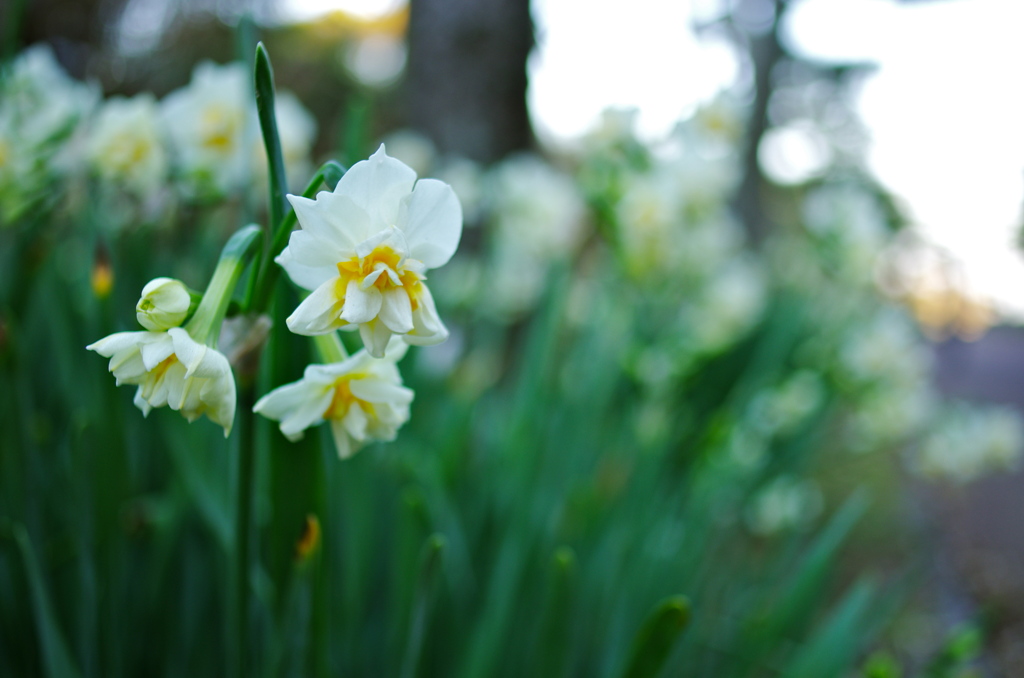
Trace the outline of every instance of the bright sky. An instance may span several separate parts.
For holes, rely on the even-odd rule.
[[[904,201],[918,230],[963,263],[969,286],[1024,319],[1024,261],[1011,244],[1019,224],[1024,195],[1024,45],[1018,33],[1024,25],[1024,2],[1017,0],[936,0],[899,4],[891,0],[802,0],[789,10],[788,35],[792,48],[806,56],[825,61],[872,61],[880,66],[861,91],[858,109],[873,138],[868,161],[881,180]],[[530,102],[540,130],[557,137],[573,137],[592,125],[601,109],[610,105],[639,107],[641,130],[653,136],[664,132],[692,105],[732,82],[737,72],[735,58],[722,43],[701,44],[688,28],[693,11],[706,13],[715,2],[634,0],[629,18],[622,17],[622,4],[611,0],[534,0],[540,48],[532,63]]]
[[[787,32],[793,50],[821,61],[872,61],[880,66],[862,88],[858,109],[873,138],[868,161],[881,180],[904,201],[918,230],[962,262],[970,287],[1024,320],[1024,262],[1012,245],[1024,203],[1024,66],[1024,0],[924,0],[905,4],[889,0],[801,0],[790,7]],[[591,127],[604,107],[638,107],[640,132],[652,137],[663,133],[698,103],[734,81],[739,71],[735,55],[724,42],[700,42],[689,27],[695,15],[707,19],[721,3],[717,0],[631,0],[628,15],[618,0],[532,0],[539,45],[531,59],[529,103],[541,136],[571,138]],[[328,8],[342,7],[369,16],[401,0],[289,0],[297,16],[310,17]]]

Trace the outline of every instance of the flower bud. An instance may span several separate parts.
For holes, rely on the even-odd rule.
[[[141,297],[136,307],[138,322],[149,331],[161,331],[180,326],[187,317],[191,302],[191,296],[187,288],[180,280],[162,277],[151,281],[143,288]]]

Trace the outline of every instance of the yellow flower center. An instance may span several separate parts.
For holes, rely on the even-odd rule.
[[[176,355],[172,353],[170,356],[149,371],[142,386],[142,396],[146,399],[150,398],[154,393],[164,378],[168,370],[174,365],[179,362]]]
[[[418,294],[423,278],[415,272],[399,266],[401,258],[392,248],[386,245],[380,245],[364,257],[354,256],[348,260],[336,263],[340,278],[336,284],[336,297],[343,301],[349,281],[354,280],[361,281],[380,268],[387,267],[372,284],[382,292],[395,288],[401,287],[408,293],[413,311],[418,308]],[[386,269],[394,271],[399,280],[398,285],[392,280]]]
[[[322,415],[323,420],[339,420],[344,418],[352,404],[357,402],[367,416],[372,416],[373,408],[372,404],[356,397],[352,392],[350,386],[351,380],[362,378],[364,374],[350,374],[341,377],[334,382],[334,391],[331,402]]]
[[[207,148],[222,153],[230,152],[233,148],[238,129],[240,125],[240,116],[219,106],[213,106],[204,111],[202,117],[202,145]]]

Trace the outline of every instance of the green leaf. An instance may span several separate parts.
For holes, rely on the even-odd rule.
[[[76,678],[81,675],[74,665],[66,644],[58,626],[50,596],[45,583],[37,557],[23,525],[16,524],[11,527],[12,536],[18,547],[29,584],[35,623],[41,641],[45,673],[51,678]]]
[[[544,676],[553,676],[566,675],[566,662],[571,648],[572,616],[579,576],[577,561],[574,551],[567,546],[562,546],[555,551],[549,572],[549,581],[544,613],[538,626],[538,634],[535,655],[539,669],[536,674]]]
[[[288,186],[276,121],[273,71],[265,45],[261,41],[256,48],[254,75],[255,79],[255,95],[260,126],[268,159],[268,166],[270,205],[270,222],[273,227],[280,224],[287,210],[285,192]]]
[[[861,580],[851,590],[810,641],[799,652],[784,675],[790,678],[815,678],[821,676],[838,676],[845,675],[863,648],[859,645],[866,640],[860,630],[866,622],[874,595],[874,586],[870,581]]]
[[[622,678],[653,678],[658,675],[669,656],[677,640],[688,624],[690,617],[690,605],[687,598],[680,596],[667,599],[660,603],[644,623],[634,640],[632,654]]]
[[[416,675],[425,633],[427,616],[429,612],[433,589],[439,573],[446,541],[442,535],[434,534],[427,541],[421,553],[419,573],[414,607],[412,613],[402,673],[403,678],[412,678]]]

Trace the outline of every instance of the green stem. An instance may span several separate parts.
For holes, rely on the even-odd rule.
[[[255,473],[253,438],[254,417],[252,413],[255,397],[253,384],[241,386],[238,404],[238,451],[235,494],[236,498],[235,533],[230,614],[233,645],[232,675],[236,678],[244,678],[249,675],[247,664],[249,649],[249,580],[251,556],[251,525],[253,489]]]
[[[248,261],[260,244],[261,229],[253,224],[236,232],[229,240],[224,247],[214,273],[199,305],[185,329],[195,341],[209,345],[215,345],[225,313],[229,304],[236,284]]]
[[[314,336],[314,342],[321,360],[327,364],[341,362],[348,358],[348,354],[340,340],[337,332],[331,332],[324,335],[318,335]]]

